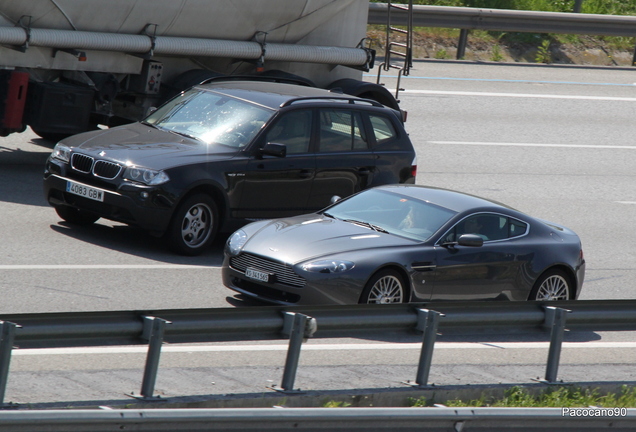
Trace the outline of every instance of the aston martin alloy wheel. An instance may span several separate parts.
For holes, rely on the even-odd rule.
[[[370,279],[362,293],[359,303],[379,304],[403,303],[409,301],[406,297],[407,288],[402,276],[394,270],[384,270],[377,273]]]
[[[570,285],[569,279],[563,271],[559,270],[553,270],[544,274],[536,283],[530,296],[530,300],[544,301],[567,300],[571,299],[572,289]]]

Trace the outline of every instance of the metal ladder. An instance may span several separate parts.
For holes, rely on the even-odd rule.
[[[384,62],[380,64],[378,69],[377,84],[385,85],[380,82],[381,70],[387,71],[391,69],[398,69],[397,85],[395,94],[395,98],[398,99],[399,91],[403,90],[400,85],[402,75],[408,76],[412,65],[413,29],[413,1],[410,0],[406,3],[400,3],[396,4],[388,0],[387,5],[387,20],[386,31],[385,54]],[[392,10],[397,10],[406,11],[406,29],[399,28],[392,25]],[[405,34],[405,43],[392,41],[391,37],[394,33]],[[402,59],[402,64],[396,64],[392,62],[392,55]]]

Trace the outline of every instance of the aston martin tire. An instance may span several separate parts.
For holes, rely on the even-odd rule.
[[[408,288],[402,275],[396,271],[391,269],[387,269],[376,272],[367,283],[360,297],[359,303],[364,304],[380,304],[403,303],[408,302]]]
[[[536,282],[529,296],[529,300],[534,301],[545,301],[568,300],[573,299],[574,289],[571,284],[571,280],[563,270],[553,269],[545,272]]]
[[[98,215],[67,206],[56,206],[55,210],[59,217],[65,221],[77,225],[88,225],[92,224],[97,221],[100,217]]]
[[[205,251],[214,239],[218,228],[218,211],[217,206],[213,199],[207,194],[195,194],[185,199],[176,211],[174,215],[166,235],[168,246],[172,251],[182,255],[193,256],[198,255]]]

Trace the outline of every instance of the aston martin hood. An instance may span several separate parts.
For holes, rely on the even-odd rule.
[[[251,233],[249,238],[242,251],[269,257],[292,264],[318,257],[355,250],[408,245],[415,241],[394,235],[375,231],[369,228],[317,214],[309,214],[290,218],[273,220],[267,223],[255,233]]]

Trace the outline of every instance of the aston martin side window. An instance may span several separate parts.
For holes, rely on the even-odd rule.
[[[368,148],[367,139],[365,135],[360,113],[342,110],[332,110],[324,109],[320,111],[320,133],[319,152],[323,153],[328,152],[335,152],[364,150]]]
[[[527,224],[521,221],[514,219],[510,218],[509,221],[509,237],[517,237],[523,235],[527,232],[528,228]]]
[[[478,235],[484,239],[484,241],[502,240],[523,235],[527,232],[528,225],[521,221],[501,215],[493,214],[480,213],[468,217],[459,222],[449,233],[446,237],[444,241],[456,241],[462,234],[474,234]]]
[[[307,153],[309,149],[311,137],[311,126],[312,114],[311,110],[300,110],[286,113],[270,128],[265,137],[267,143],[274,143],[285,144],[287,148],[287,154],[294,154]]]

